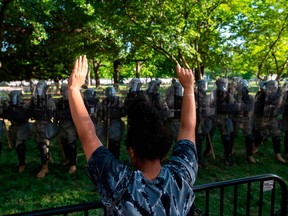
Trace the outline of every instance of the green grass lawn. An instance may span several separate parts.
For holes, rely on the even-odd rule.
[[[3,135],[3,149],[0,161],[0,179],[1,183],[0,192],[0,215],[8,214],[47,208],[74,204],[99,200],[99,197],[94,187],[86,175],[86,161],[79,142],[78,145],[78,159],[77,172],[73,174],[67,174],[69,167],[62,165],[63,159],[59,146],[56,140],[52,140],[51,148],[51,152],[54,162],[49,164],[49,173],[44,179],[37,179],[35,176],[40,167],[40,161],[38,149],[34,141],[30,140],[27,144],[27,163],[25,172],[21,174],[18,173],[16,167],[18,163],[15,150],[7,148],[6,138]],[[272,173],[280,176],[288,183],[287,165],[284,165],[274,160],[273,150],[271,141],[269,140],[262,146],[260,146],[259,151],[255,156],[258,162],[257,164],[250,164],[246,161],[245,152],[245,147],[241,133],[238,136],[234,148],[234,165],[229,167],[225,166],[223,160],[223,149],[220,140],[218,130],[213,140],[213,143],[216,159],[211,157],[204,159],[208,169],[199,169],[196,185],[200,184],[231,179],[257,175],[259,174]],[[122,151],[121,160],[127,161],[127,156],[124,145],[122,145]]]
[[[27,144],[26,169],[24,173],[18,174],[17,167],[18,162],[15,150],[7,148],[7,143],[5,133],[2,137],[2,153],[0,157],[0,215],[3,215],[22,212],[81,203],[85,202],[98,201],[99,197],[94,187],[88,178],[86,171],[86,160],[80,144],[78,142],[78,152],[77,171],[73,174],[68,174],[69,166],[62,165],[63,159],[59,145],[55,139],[52,140],[50,150],[54,162],[49,164],[49,172],[45,178],[39,180],[35,177],[40,168],[40,155],[34,140],[29,140]],[[196,185],[208,183],[269,173],[275,174],[283,178],[288,185],[288,166],[281,164],[275,160],[271,140],[269,140],[260,147],[258,153],[254,156],[258,162],[255,164],[249,164],[246,160],[244,139],[240,131],[235,141],[234,150],[234,165],[229,167],[224,165],[223,156],[223,148],[218,130],[217,130],[213,142],[216,159],[211,157],[203,159],[208,169],[199,169]],[[127,161],[127,155],[125,149],[124,141],[123,141],[120,160]],[[282,150],[283,148],[283,138],[282,140]],[[239,196],[242,196],[240,191]]]

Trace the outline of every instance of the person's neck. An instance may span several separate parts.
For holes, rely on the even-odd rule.
[[[143,172],[144,177],[150,180],[150,181],[154,181],[158,176],[160,174],[161,168],[162,168],[160,159],[151,160],[139,159],[136,164],[135,163],[137,169],[138,169]]]

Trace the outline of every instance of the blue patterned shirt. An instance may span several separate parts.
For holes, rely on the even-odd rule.
[[[129,216],[144,215],[151,215],[155,216],[168,215],[178,215],[180,216],[187,215],[192,205],[195,198],[192,187],[196,179],[198,168],[196,147],[190,140],[180,140],[174,145],[173,152],[169,160],[163,165],[159,175],[154,181],[150,181],[143,176],[142,172],[138,170],[134,170],[129,166],[121,163],[103,146],[99,148],[93,153],[88,162],[88,173],[91,180],[96,186],[99,193],[102,199],[103,204],[107,207],[108,215],[125,215]]]

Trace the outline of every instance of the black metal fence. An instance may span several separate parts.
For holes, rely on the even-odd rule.
[[[191,215],[198,215],[221,216],[232,215],[236,216],[243,215],[243,216],[256,215],[262,216],[275,215],[287,216],[287,207],[288,203],[287,196],[287,184],[279,176],[272,174],[266,174],[255,176],[229,180],[194,186],[194,190],[196,197]]]
[[[287,186],[283,179],[276,175],[272,174],[266,174],[255,176],[236,179],[200,185],[194,186],[194,191],[197,196],[192,209],[190,215],[224,216],[229,215],[243,215],[247,216],[252,215],[276,215],[287,216],[287,207],[288,203],[287,196]],[[80,204],[60,207],[21,213],[13,214],[15,216],[40,216],[63,215],[86,215],[84,216],[93,215],[106,215],[105,209],[101,202],[91,202]]]

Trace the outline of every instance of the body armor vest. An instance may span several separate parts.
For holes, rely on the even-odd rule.
[[[48,109],[48,101],[50,96],[46,95],[43,97],[37,96],[36,98],[32,98],[32,103],[30,108],[31,110],[31,117],[36,120],[47,120],[47,121],[51,120],[54,116],[54,110]]]
[[[19,90],[13,90],[15,91],[11,91],[9,97],[10,98],[9,102],[9,106],[3,108],[3,117],[14,123],[23,123],[27,122],[29,118],[27,110],[24,107],[22,102],[21,93]]]
[[[118,119],[122,117],[121,112],[119,105],[119,98],[118,96],[114,96],[112,97],[108,97],[103,100],[103,102],[102,102],[105,115],[105,118],[114,119]]]
[[[59,102],[58,109],[58,119],[61,120],[72,120],[72,117],[69,105],[69,101],[62,98]]]
[[[265,98],[265,103],[263,112],[263,116],[268,117],[276,117],[278,115],[279,109],[279,104],[281,97],[282,96],[278,93],[277,93],[271,97],[267,97],[267,94]]]
[[[224,94],[220,91],[217,90],[216,93],[217,103],[216,107],[217,111],[217,114],[226,114],[230,113],[232,114],[236,112],[239,112],[241,107],[240,103],[235,103],[235,102],[230,100],[230,95],[228,94]]]

